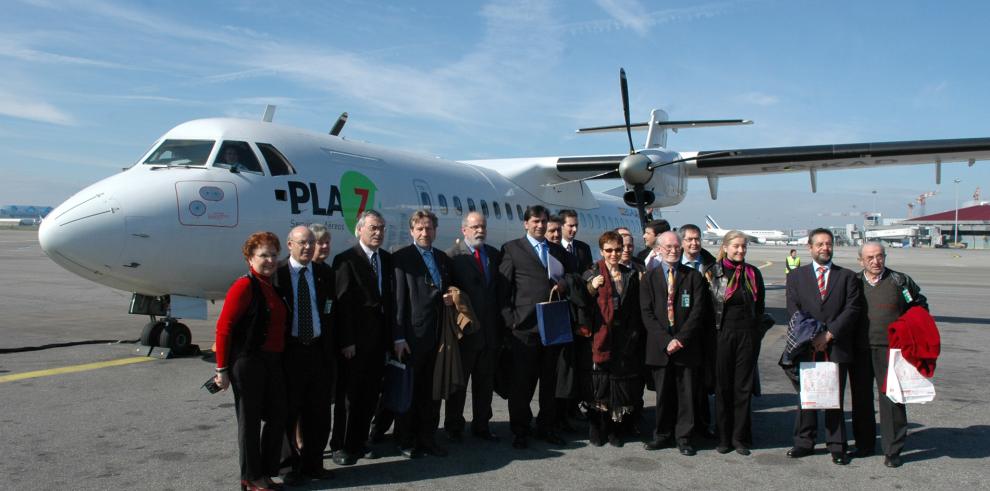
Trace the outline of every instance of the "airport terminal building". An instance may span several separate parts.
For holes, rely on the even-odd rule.
[[[932,245],[936,247],[952,244],[955,240],[956,224],[958,223],[958,242],[970,249],[990,249],[990,204],[982,203],[958,209],[958,222],[956,218],[956,209],[904,220],[901,224],[930,228]]]

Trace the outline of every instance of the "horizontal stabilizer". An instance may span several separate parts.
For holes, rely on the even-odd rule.
[[[719,120],[693,120],[671,121],[655,121],[654,126],[665,129],[693,128],[723,126],[742,125],[754,124],[751,120],[739,119],[723,119]],[[583,128],[576,130],[577,133],[593,133],[625,131],[625,125],[611,125],[606,126]],[[648,129],[650,122],[630,124],[630,128],[636,130],[643,130]]]

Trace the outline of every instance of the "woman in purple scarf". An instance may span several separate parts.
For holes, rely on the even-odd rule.
[[[763,334],[762,320],[765,309],[765,293],[762,275],[757,268],[745,262],[747,247],[747,237],[741,232],[734,230],[725,235],[719,250],[711,284],[717,334],[716,363],[716,417],[719,441],[716,450],[720,453],[728,453],[734,449],[741,455],[749,455],[752,444],[752,417],[751,402],[753,390],[755,364]]]

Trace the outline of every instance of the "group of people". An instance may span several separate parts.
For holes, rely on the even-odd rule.
[[[686,223],[675,233],[664,219],[648,222],[643,237],[647,247],[636,255],[632,232],[622,227],[598,237],[600,259],[595,262],[589,245],[577,239],[578,213],[566,209],[553,216],[544,206],[527,207],[523,219],[525,235],[497,249],[487,243],[486,219],[480,212],[467,213],[461,224],[462,239],[445,252],[435,247],[438,221],[432,211],[416,210],[409,219],[410,244],[391,253],[381,248],[387,223],[374,209],[361,212],[356,227],[357,244],[328,261],[332,236],[323,225],[297,226],[287,236],[288,258],[279,261],[280,242],[270,231],[251,234],[241,250],[250,270],[230,287],[217,326],[215,383],[235,392],[242,489],[273,489],[281,466],[292,464],[282,481],[290,485],[333,476],[323,465],[323,451],[329,445],[334,463],[345,466],[377,455],[374,446],[395,419],[393,436],[403,456],[448,455],[436,438],[440,425],[441,399],[445,400],[443,425],[448,441],[461,442],[465,429],[466,385],[470,382],[472,404],[471,435],[489,443],[501,439],[489,429],[495,387],[507,398],[513,448],[526,448],[530,437],[560,445],[574,418],[587,419],[590,444],[621,446],[625,437],[638,436],[645,386],[656,391],[656,421],[644,448],[654,450],[675,445],[682,455],[695,455],[694,440],[698,435],[717,439],[717,452],[749,455],[752,447],[751,408],[760,343],[769,324],[765,311],[765,288],[760,270],[746,262],[747,237],[737,230],[727,233],[715,256],[702,248],[700,228]],[[874,437],[871,379],[885,376],[885,345],[872,331],[900,313],[890,307],[888,278],[910,290],[914,304],[925,301],[910,277],[884,269],[883,255],[872,243],[860,250],[865,270],[858,276],[831,263],[831,234],[822,228],[809,236],[812,263],[788,273],[787,311],[805,310],[828,326],[813,348],[826,351],[852,379],[855,434],[860,453],[872,452]],[[538,325],[537,306],[557,294],[569,305],[573,342],[544,345]],[[411,367],[411,401],[405,413],[393,414],[383,405],[383,375],[389,358]],[[885,455],[899,455],[905,432],[904,410],[881,396],[881,423]],[[816,415],[799,409],[791,458],[808,455],[814,447]],[[841,410],[826,412],[827,442],[834,455],[846,452]],[[436,367],[449,365],[450,350],[457,350],[461,385],[451,388]],[[455,341],[442,333],[445,319],[457,312],[469,312]],[[538,385],[538,412],[535,419],[530,407]],[[714,394],[714,422],[709,405]]]

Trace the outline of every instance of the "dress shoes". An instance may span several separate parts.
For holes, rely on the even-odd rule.
[[[425,454],[432,455],[438,457],[444,457],[448,456],[448,452],[445,448],[440,446],[435,442],[432,441],[421,444],[418,449]]]
[[[449,430],[451,431],[446,431],[446,435],[448,440],[453,443],[463,443],[463,436],[461,431],[457,430]]]
[[[733,449],[731,446],[727,445],[717,445],[715,449],[718,453],[722,454],[726,454],[732,451]]]
[[[749,456],[751,453],[750,449],[745,447],[740,447],[736,448],[736,453],[743,456]]]
[[[471,434],[476,438],[491,442],[496,442],[500,441],[500,437],[488,430],[481,431],[475,431]]]
[[[373,460],[381,457],[375,449],[366,446],[363,450],[362,457],[369,460]]]
[[[644,443],[644,449],[651,451],[662,449],[671,446],[671,439],[655,439]]]
[[[331,470],[320,467],[321,468],[308,469],[299,471],[295,470],[291,471],[284,475],[282,479],[283,483],[289,486],[298,486],[310,480],[325,480],[334,478],[334,474]]]
[[[622,440],[618,435],[618,434],[613,432],[609,434],[608,438],[608,442],[611,446],[616,447],[623,447],[624,444]]]
[[[837,465],[846,465],[849,461],[848,457],[845,452],[841,451],[832,451],[831,454],[832,462]]]
[[[553,445],[564,445],[565,442],[559,435],[552,431],[548,430],[537,430],[535,437]]]
[[[894,454],[896,455],[886,455],[883,462],[886,467],[892,468],[896,468],[900,467],[903,463],[900,455]]]
[[[679,444],[678,449],[680,454],[686,456],[692,456],[696,455],[696,450],[689,444]]]
[[[342,466],[348,466],[353,465],[357,462],[358,458],[357,456],[349,453],[342,450],[338,450],[340,451],[335,452],[332,459],[335,464]]]
[[[795,446],[788,450],[786,455],[790,458],[801,458],[813,454],[814,452],[813,448],[808,448]]]
[[[422,457],[423,455],[422,451],[418,447],[412,446],[399,446],[398,449],[400,454],[404,457],[410,459],[414,459]]]
[[[528,448],[528,443],[526,435],[520,435],[518,434],[513,436],[512,447],[516,449],[524,449]]]

